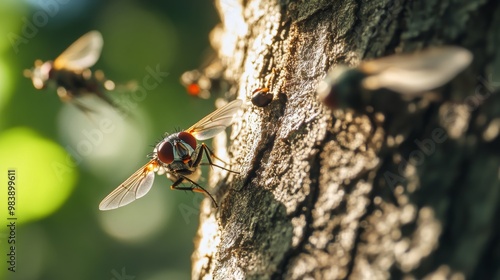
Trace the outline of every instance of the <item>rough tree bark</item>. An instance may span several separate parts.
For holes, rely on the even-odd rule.
[[[223,22],[211,33],[211,41],[224,68],[223,77],[233,85],[230,99],[239,98],[246,102],[241,119],[233,126],[227,151],[233,168],[242,172],[237,176],[214,168],[211,175],[212,190],[221,205],[217,210],[207,199],[202,202],[200,227],[196,238],[193,256],[193,279],[445,279],[500,279],[500,168],[499,143],[500,99],[492,90],[491,72],[500,52],[500,4],[494,0],[436,0],[318,1],[219,0],[215,2]],[[317,99],[316,87],[331,66],[341,63],[356,65],[362,60],[444,44],[464,46],[474,54],[474,61],[466,71],[441,90],[444,98],[417,112],[408,111],[379,122],[371,122],[369,115],[325,108]],[[268,85],[275,98],[267,108],[254,107],[249,101],[253,89]],[[216,154],[226,154],[225,143],[214,142]]]

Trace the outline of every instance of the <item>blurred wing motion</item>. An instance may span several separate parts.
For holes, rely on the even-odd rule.
[[[185,131],[193,135],[196,139],[201,140],[209,139],[213,137],[222,131],[228,126],[230,125],[233,119],[233,115],[238,111],[242,104],[241,100],[237,99],[216,110],[202,119],[198,122]]]
[[[76,71],[80,71],[90,67],[94,65],[100,57],[101,51],[103,44],[103,39],[101,33],[97,31],[90,31],[81,37],[71,45],[60,55],[55,59],[54,64],[55,69],[64,69]]]
[[[472,54],[467,50],[463,48],[454,46],[446,46],[442,47],[432,47],[423,51],[410,54],[394,55],[363,63],[360,70],[370,76],[363,80],[363,85],[366,89],[373,90],[384,88],[397,92],[411,95],[427,91],[442,86],[453,78],[470,64],[472,60]]]
[[[133,174],[124,182],[114,190],[106,197],[102,201],[99,206],[99,210],[110,210],[118,208],[128,204],[142,197],[149,192],[154,181],[154,171],[156,167],[156,163],[153,159],[144,166],[138,170]]]

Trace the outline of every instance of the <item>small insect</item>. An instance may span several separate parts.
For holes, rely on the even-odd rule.
[[[181,76],[180,80],[182,85],[186,88],[187,93],[191,96],[198,97],[203,99],[207,99],[211,97],[210,91],[212,84],[211,79],[205,75],[199,70],[192,70],[190,71],[184,72]]]
[[[273,99],[273,94],[269,92],[269,88],[265,87],[266,88],[259,88],[255,89],[252,93],[254,94],[252,98],[251,97],[251,102],[256,106],[261,107],[265,107],[270,104]]]
[[[223,67],[221,62],[214,53],[211,53],[199,69],[184,72],[181,76],[180,79],[181,84],[186,88],[186,92],[191,96],[203,99],[208,99],[214,93],[227,91],[229,84],[222,78]]]
[[[101,70],[94,73],[88,68],[95,64],[100,56],[103,43],[103,39],[101,33],[97,31],[90,31],[78,39],[53,61],[42,62],[41,60],[36,60],[34,68],[30,70],[26,69],[23,74],[32,80],[33,84],[36,89],[44,89],[48,87],[56,87],[58,96],[62,102],[70,102],[83,111],[87,112],[92,110],[81,103],[76,99],[85,94],[93,94],[112,106],[118,108],[112,100],[103,93],[103,88],[110,90],[114,89],[114,84],[111,80],[106,80]]]
[[[166,136],[163,140],[158,143],[154,149],[149,162],[138,170],[133,174],[106,197],[99,205],[99,210],[111,210],[128,204],[145,195],[150,189],[154,180],[154,174],[156,171],[159,175],[166,173],[167,178],[173,181],[171,188],[173,190],[186,190],[203,193],[210,197],[217,208],[217,203],[211,194],[201,186],[195,182],[200,175],[199,167],[204,153],[207,158],[209,165],[218,167],[230,172],[238,173],[213,163],[212,158],[218,159],[212,151],[203,143],[197,145],[197,140],[201,140],[210,139],[222,131],[231,124],[234,115],[241,106],[242,100],[235,100],[220,108],[208,115],[186,130]],[[190,182],[192,185],[188,187],[178,186],[185,181]]]
[[[410,54],[393,55],[361,63],[359,67],[355,68],[344,66],[338,66],[332,69],[318,86],[317,92],[320,100],[330,108],[348,108],[360,109],[371,104],[374,91],[384,89],[401,94],[402,97],[414,98],[420,96],[428,91],[439,87],[447,83],[468,66],[472,60],[472,54],[466,49],[455,46],[445,46],[441,47],[432,47],[423,51]]]

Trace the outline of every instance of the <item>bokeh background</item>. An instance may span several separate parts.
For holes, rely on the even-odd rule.
[[[202,64],[209,50],[208,33],[219,21],[212,1],[181,1],[14,0],[0,1],[0,174],[1,181],[0,208],[0,279],[143,279],[147,280],[168,279],[190,279],[190,259],[198,221],[199,202],[203,199],[202,195],[179,191],[170,191],[171,182],[164,176],[157,176],[153,188],[147,196],[123,208],[105,212],[98,211],[98,205],[104,197],[147,161],[147,155],[165,132],[174,132],[179,128],[187,128],[214,109],[213,100],[196,99],[187,95],[179,80],[181,74]],[[32,67],[35,59],[53,60],[75,40],[90,30],[99,30],[105,39],[101,58],[92,69],[100,69],[118,85],[118,90],[109,94],[116,99],[128,98],[132,117],[124,119],[105,106],[97,108],[98,113],[87,116],[68,104],[61,103],[54,90],[36,91],[30,80],[23,76],[23,70]],[[8,168],[16,168],[17,198],[16,273],[7,271],[7,188],[7,172]],[[168,76],[156,79],[155,86],[144,94],[134,96],[119,86],[134,80],[139,87],[154,68],[164,73],[168,71]]]

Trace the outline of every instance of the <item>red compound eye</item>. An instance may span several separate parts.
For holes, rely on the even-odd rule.
[[[167,141],[165,141],[160,147],[158,150],[157,155],[158,153],[158,159],[162,162],[166,164],[168,164],[172,163],[174,159],[173,146]]]
[[[180,132],[178,135],[179,139],[180,139],[184,142],[188,144],[193,150],[196,149],[197,143],[195,138],[194,137],[194,136],[187,132]]]

